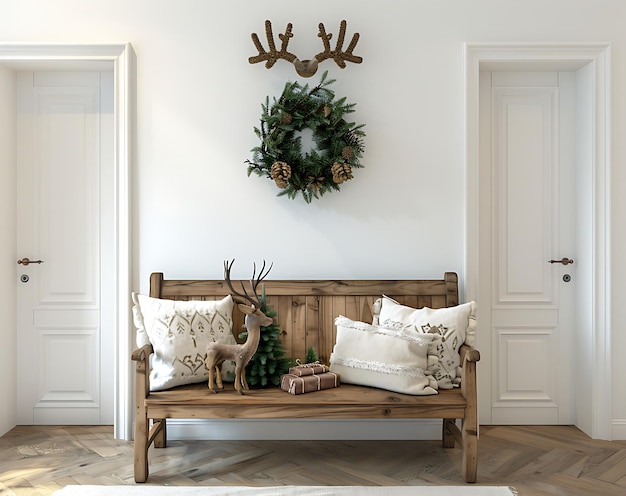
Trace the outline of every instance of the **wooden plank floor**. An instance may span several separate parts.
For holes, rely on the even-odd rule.
[[[172,441],[167,449],[151,448],[149,485],[244,485],[261,486],[284,485],[462,485],[460,449],[444,450],[437,441],[251,441]],[[580,496],[626,496],[626,441],[593,441],[573,426],[538,426],[526,427],[482,426],[479,444],[478,485],[503,485],[515,487],[521,496],[555,495]],[[133,484],[133,464],[132,443],[114,440],[112,427],[19,426],[0,438],[0,496],[49,495],[67,484],[87,484],[108,485]]]

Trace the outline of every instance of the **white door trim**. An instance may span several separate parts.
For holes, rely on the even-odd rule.
[[[554,44],[520,43],[464,43],[466,165],[465,169],[466,201],[465,265],[463,269],[466,300],[478,300],[480,270],[478,249],[479,231],[479,75],[481,68],[509,70],[513,67],[522,67],[526,70],[574,70],[589,65],[593,73],[593,93],[592,97],[594,119],[592,123],[593,164],[592,205],[593,236],[592,273],[592,351],[591,370],[585,372],[591,375],[592,390],[589,394],[593,416],[590,435],[597,439],[611,439],[611,356],[610,352],[611,330],[611,282],[610,179],[611,171],[610,148],[610,65],[611,47],[609,43],[576,43]]]
[[[114,173],[115,209],[114,216],[115,248],[114,257],[115,273],[113,321],[116,325],[115,336],[115,421],[115,438],[131,439],[132,413],[132,400],[133,394],[130,358],[131,351],[130,328],[131,241],[130,188],[132,154],[134,87],[134,52],[130,44],[75,45],[65,44],[31,44],[7,43],[0,45],[0,64],[18,64],[27,63],[38,64],[74,62],[94,63],[101,62],[112,62],[114,74],[114,142],[115,150]]]

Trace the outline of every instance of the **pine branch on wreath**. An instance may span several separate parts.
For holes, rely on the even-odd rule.
[[[340,184],[353,178],[353,169],[364,167],[359,161],[364,151],[364,125],[346,121],[346,115],[355,112],[355,103],[346,103],[345,97],[335,100],[335,93],[327,87],[336,81],[328,78],[325,71],[319,84],[312,88],[294,81],[286,83],[281,96],[270,105],[269,95],[262,106],[260,125],[253,130],[261,143],[252,149],[253,160],[246,160],[248,177],[253,174],[271,179],[280,190],[278,196],[286,195],[293,200],[300,193],[307,203],[329,192],[340,190]],[[301,132],[306,129],[312,132],[315,148],[305,154],[302,149]]]

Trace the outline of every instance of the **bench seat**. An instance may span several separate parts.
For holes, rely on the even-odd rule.
[[[467,403],[460,390],[441,390],[438,395],[422,396],[412,396],[379,389],[347,384],[343,384],[338,388],[327,389],[307,394],[291,395],[277,387],[262,389],[252,389],[242,396],[233,389],[232,383],[225,385],[225,389],[217,394],[208,393],[207,384],[186,385],[163,391],[150,393],[144,402],[149,418],[257,419],[294,418],[439,418],[447,416],[460,419],[464,416]]]

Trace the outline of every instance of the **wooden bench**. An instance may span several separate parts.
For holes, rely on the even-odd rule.
[[[151,345],[147,345],[133,352],[132,358],[136,363],[136,412],[135,417],[134,464],[135,482],[145,482],[148,476],[148,449],[152,443],[158,448],[166,447],[166,419],[234,419],[318,418],[327,419],[391,419],[442,418],[442,446],[452,448],[457,442],[463,451],[462,472],[466,482],[475,482],[477,469],[477,428],[476,363],[480,358],[478,351],[465,345],[461,347],[462,381],[460,388],[439,391],[438,395],[420,396],[406,395],[374,388],[343,384],[338,388],[292,396],[278,388],[254,389],[240,396],[228,384],[225,391],[214,394],[208,392],[206,382],[152,393],[149,384]],[[308,347],[313,346],[322,362],[328,363],[335,341],[334,319],[340,315],[363,322],[372,322],[372,305],[383,293],[408,306],[439,308],[458,305],[458,281],[456,273],[448,273],[440,280],[264,280],[265,290],[282,332],[281,341],[288,357],[304,357]],[[162,273],[153,273],[150,280],[150,296],[178,300],[211,300],[224,298],[229,292],[223,280],[165,280]],[[244,316],[236,309],[233,316],[235,335],[242,325]],[[462,419],[462,429],[455,424],[457,419]],[[241,281],[232,281],[237,288]]]

